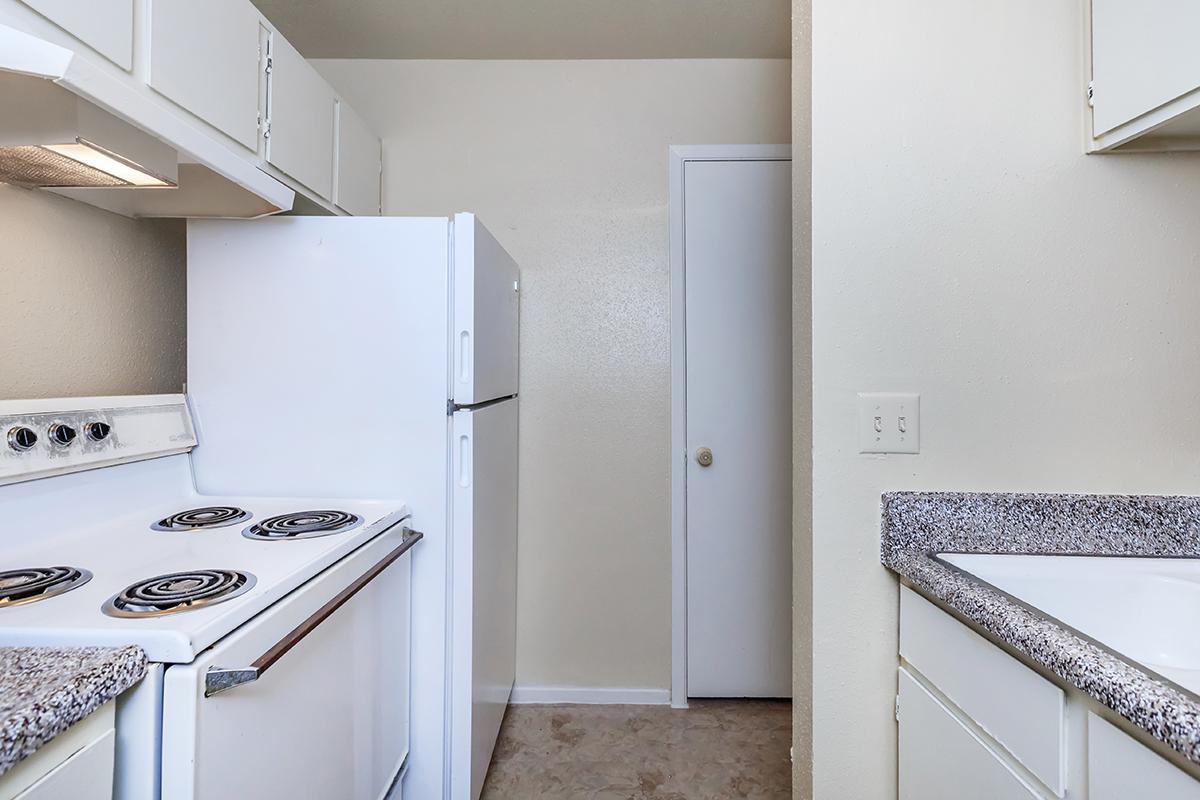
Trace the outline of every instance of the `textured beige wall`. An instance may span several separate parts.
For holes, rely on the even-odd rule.
[[[135,221],[45,192],[0,185],[0,399],[169,392],[180,392],[185,376],[185,241],[183,224],[175,221]]]
[[[897,583],[879,564],[879,492],[894,489],[1195,493],[1200,477],[1200,264],[1200,226],[1200,154],[1084,156],[1085,103],[1084,2],[919,0],[816,0],[813,4],[812,185],[814,408],[814,795],[819,798],[895,799]],[[872,457],[856,453],[856,391],[920,391],[922,434],[920,455]]]
[[[812,796],[812,658],[813,652],[812,627],[812,339],[811,132],[811,0],[792,0],[792,52],[793,252],[793,594],[793,798],[806,800]]]
[[[388,214],[444,214],[459,210],[475,210],[523,267],[518,683],[526,686],[669,687],[670,671],[668,146],[673,144],[789,142],[789,61],[663,61],[318,61],[318,66],[385,137],[384,208]]]

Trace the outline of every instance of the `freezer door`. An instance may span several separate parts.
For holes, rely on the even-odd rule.
[[[517,518],[517,431],[518,401],[514,399],[454,414],[452,427],[453,489],[452,518],[453,554],[452,562],[453,618],[451,669],[452,721],[451,800],[476,800],[479,796],[515,678]]]
[[[462,213],[454,217],[453,317],[451,350],[453,354],[451,389],[454,402],[460,405],[471,405],[514,395],[518,390],[519,272],[515,261],[473,214]]]

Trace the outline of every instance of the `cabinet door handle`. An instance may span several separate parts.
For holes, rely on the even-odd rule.
[[[423,537],[423,533],[404,527],[402,543],[391,551],[368,571],[357,579],[281,639],[248,666],[235,668],[211,667],[206,671],[204,696],[208,697],[257,680],[276,662],[356,594],[364,588]]]

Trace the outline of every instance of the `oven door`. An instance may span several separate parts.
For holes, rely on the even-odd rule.
[[[279,798],[294,797],[376,800],[387,795],[408,751],[409,635],[411,556],[406,552],[416,539],[397,526],[347,556],[198,656],[193,663],[168,667],[163,688],[162,800],[226,800],[233,797]]]

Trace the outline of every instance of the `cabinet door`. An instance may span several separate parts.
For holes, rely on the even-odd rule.
[[[901,667],[899,676],[899,800],[961,800],[968,795],[974,800],[1036,800],[1040,795],[1022,781],[1013,770],[990,750],[943,705]],[[964,787],[970,787],[969,795],[964,794]]]
[[[267,162],[326,200],[332,197],[336,96],[326,80],[276,31],[272,36],[271,47],[272,68],[268,93],[270,98],[270,133],[267,143]]]
[[[1200,796],[1200,783],[1109,723],[1089,712],[1087,725],[1088,737],[1088,782],[1090,789],[1089,800],[1126,800],[1130,798],[1152,798],[1156,800],[1197,800]]]
[[[381,143],[354,110],[342,100],[338,105],[337,176],[335,204],[352,215],[380,215]]]
[[[1105,133],[1193,90],[1200,86],[1200,49],[1195,45],[1196,32],[1200,27],[1200,5],[1190,0],[1092,0],[1092,15],[1094,106],[1094,135]]]
[[[132,69],[133,15],[133,0],[90,0],[84,4],[77,0],[22,0],[26,4],[126,71]]]
[[[109,729],[98,739],[76,753],[18,796],[15,800],[60,800],[65,797],[74,800],[110,800],[112,796],[115,741],[115,730]]]
[[[257,151],[259,99],[259,15],[249,0],[151,0],[149,86],[251,150]]]
[[[901,586],[900,654],[936,689],[1060,797],[1065,791],[1065,693],[909,588]]]

